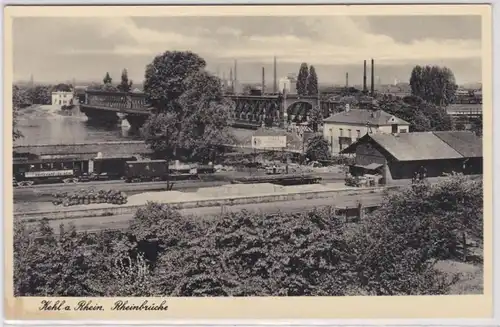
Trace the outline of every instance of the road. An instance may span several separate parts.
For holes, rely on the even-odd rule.
[[[380,193],[368,193],[370,194],[340,196],[335,198],[326,198],[305,200],[293,201],[286,201],[267,203],[251,204],[220,207],[207,207],[184,209],[180,210],[181,214],[207,217],[214,216],[221,214],[222,210],[225,212],[234,212],[243,210],[256,211],[260,211],[268,214],[272,214],[280,212],[293,212],[334,205],[338,207],[347,206],[356,206],[360,200],[365,205],[372,205],[381,203],[383,195]],[[131,214],[121,215],[97,217],[89,217],[69,219],[55,220],[50,221],[50,225],[57,232],[61,223],[66,225],[73,224],[80,231],[95,231],[107,229],[122,229],[127,227],[129,222],[133,217],[132,213]]]

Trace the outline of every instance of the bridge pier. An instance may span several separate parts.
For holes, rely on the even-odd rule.
[[[144,115],[134,114],[126,114],[124,118],[125,119],[127,120],[130,126],[130,131],[135,132],[133,133],[139,132],[140,129],[143,125],[147,119],[148,117]]]
[[[80,105],[80,112],[84,113],[88,118],[89,123],[104,124],[116,124],[119,122],[119,118],[117,112],[111,111],[106,111],[98,109],[95,109],[91,107],[83,105]]]

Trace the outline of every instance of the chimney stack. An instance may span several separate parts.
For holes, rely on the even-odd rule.
[[[371,94],[373,97],[374,93],[374,81],[375,77],[374,72],[374,59],[371,59]]]
[[[346,72],[346,76],[345,79],[346,77],[346,82],[345,86],[347,89],[349,85],[348,80],[348,72]]]
[[[237,93],[237,87],[238,83],[237,74],[237,61],[235,58],[234,65],[234,83],[233,85],[234,93]]]
[[[231,90],[233,94],[234,92],[234,86],[233,73],[232,68],[230,68],[229,79],[231,87]]]
[[[262,67],[262,82],[261,86],[262,90],[261,91],[263,96],[265,92],[265,69],[266,68]]]
[[[367,65],[366,60],[364,60],[364,64],[363,77],[363,92],[366,92],[367,90]]]
[[[274,79],[273,92],[276,93],[277,93],[277,65],[276,56],[274,56]]]

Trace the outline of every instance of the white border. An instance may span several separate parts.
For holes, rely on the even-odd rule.
[[[155,325],[172,326],[306,326],[330,326],[335,325],[356,326],[379,325],[414,326],[500,326],[500,284],[498,280],[500,255],[493,256],[494,317],[490,319],[403,319],[363,320],[356,319],[328,320],[178,320],[174,322],[156,321],[138,322],[100,321],[4,321],[4,298],[1,296],[3,324],[10,325],[51,326],[88,326],[92,325],[101,326],[135,326],[142,325],[151,326]],[[500,63],[500,37],[500,0],[483,1],[477,0],[467,1],[451,0],[429,1],[399,1],[385,0],[361,1],[357,0],[347,1],[339,1],[331,0],[327,1],[315,0],[303,1],[285,0],[263,1],[236,0],[226,1],[219,0],[205,1],[199,0],[151,1],[115,0],[102,1],[98,0],[74,1],[48,1],[40,0],[10,1],[0,0],[3,5],[29,4],[34,5],[82,5],[98,5],[102,4],[113,5],[135,5],[139,4],[148,5],[175,4],[189,5],[202,4],[316,4],[419,4],[423,3],[432,4],[478,4],[491,3],[493,7],[493,91],[500,90]],[[493,249],[500,249],[500,225],[498,217],[499,202],[493,201],[493,210],[494,214],[493,225]],[[500,126],[500,114],[495,114],[496,107],[500,107],[500,92],[493,92],[493,126]],[[493,128],[493,160],[498,164],[498,137]],[[493,194],[498,194],[499,180],[498,174],[493,173],[494,182],[493,189]],[[3,188],[0,188],[0,204],[3,204]],[[5,265],[3,258],[4,251],[2,242],[0,257]],[[3,33],[3,12],[1,13],[0,24]],[[2,130],[0,143],[3,144],[3,124],[0,124]],[[0,269],[0,281],[3,281],[3,273],[4,269]],[[3,66],[3,41],[0,56]],[[4,294],[3,290],[4,284],[0,283],[0,294]],[[0,160],[0,171],[3,171],[3,160]],[[3,91],[3,77],[0,81],[0,87]]]

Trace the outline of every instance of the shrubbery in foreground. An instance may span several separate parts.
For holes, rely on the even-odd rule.
[[[347,225],[341,220],[334,217],[328,208],[300,214],[282,214],[272,218],[262,214],[250,212],[229,213],[216,218],[185,217],[170,207],[154,203],[138,210],[127,231],[95,234],[76,233],[74,228],[62,229],[57,236],[49,227],[47,221],[43,221],[33,229],[18,223],[15,230],[14,248],[15,258],[14,266],[15,294],[29,296],[209,296],[392,295],[446,294],[457,279],[442,275],[434,266],[441,259],[467,259],[464,240],[482,240],[482,183],[453,175],[448,181],[432,186],[423,183],[396,195],[387,196],[384,206],[360,223]]]

